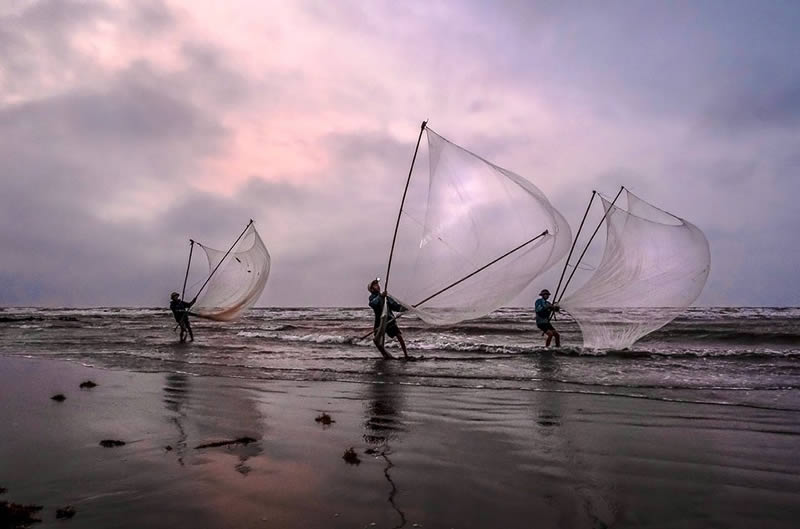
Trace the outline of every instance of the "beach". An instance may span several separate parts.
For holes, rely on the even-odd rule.
[[[591,2],[479,1],[0,0],[0,501],[0,529],[800,529],[800,244],[800,66],[800,1]]]
[[[0,486],[8,489],[1,500],[42,505],[41,527],[343,527],[794,527],[800,512],[799,412],[753,406],[678,402],[625,395],[567,391],[557,382],[536,389],[448,388],[403,383],[404,363],[375,360],[373,381],[335,381],[268,380],[94,367],[57,359],[0,356],[0,424],[4,424],[0,455]],[[55,510],[65,505],[75,506],[77,513],[70,521],[55,520]],[[254,442],[206,448],[199,445],[250,436]],[[352,446],[361,463],[351,465],[341,457]],[[103,439],[122,440],[126,445],[106,448],[98,444]],[[326,426],[315,420],[324,411],[336,422]],[[556,370],[561,359],[554,355],[543,361]],[[87,379],[99,384],[91,389],[78,388]],[[50,400],[58,392],[67,397],[62,403]]]

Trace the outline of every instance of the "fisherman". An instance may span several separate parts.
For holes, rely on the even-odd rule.
[[[547,336],[546,343],[546,347],[549,347],[553,338],[555,337],[556,347],[560,347],[560,334],[555,330],[550,321],[553,314],[560,311],[560,307],[556,304],[553,304],[548,301],[550,294],[549,290],[543,289],[540,293],[540,298],[535,301],[536,326]]]
[[[385,349],[379,334],[383,312],[384,304],[384,300],[388,299],[387,321],[385,327],[385,334],[392,338],[396,338],[399,342],[406,360],[413,358],[408,355],[405,343],[401,332],[397,324],[393,311],[399,312],[403,312],[407,309],[391,297],[386,293],[381,293],[379,279],[373,279],[368,286],[368,291],[370,292],[369,305],[373,310],[375,314],[374,327],[375,334],[374,343],[384,358],[389,359],[394,358]]]
[[[186,302],[180,299],[180,295],[176,292],[172,292],[170,306],[176,321],[180,327],[180,342],[182,343],[186,341],[187,332],[191,342],[193,339],[193,334],[188,317],[190,313],[189,310],[194,303],[194,301],[190,302]]]

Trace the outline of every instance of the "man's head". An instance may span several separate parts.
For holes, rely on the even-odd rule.
[[[368,291],[372,293],[380,293],[380,286],[379,279],[376,278],[369,283],[368,287]]]
[[[176,300],[179,299],[180,296],[179,293],[175,292],[172,292],[170,296],[170,297],[172,300]]]
[[[546,299],[550,296],[550,291],[546,289],[543,289],[540,293],[539,295],[543,298]]]

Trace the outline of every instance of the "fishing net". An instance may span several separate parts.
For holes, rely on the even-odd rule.
[[[414,175],[402,213],[397,249],[388,287],[393,296],[426,322],[438,325],[450,324],[483,316],[509,302],[537,277],[565,255],[571,241],[571,233],[567,222],[537,187],[523,177],[491,163],[455,144],[427,128],[429,170],[426,175]]]
[[[708,242],[701,230],[689,222],[661,210],[625,190],[627,201],[627,209],[600,196],[607,215],[605,220],[607,235],[603,257],[595,272],[583,286],[560,303],[577,320],[583,334],[584,346],[594,348],[627,348],[639,339],[670,322],[696,300],[705,285],[710,269],[710,250]]]
[[[210,248],[198,243],[206,254],[209,266],[209,273],[214,273],[192,308],[191,312],[204,318],[221,321],[231,321],[236,319],[244,312],[256,303],[266,284],[270,269],[270,256],[267,249],[257,231],[254,224],[250,224],[233,250],[225,257],[226,252]]]

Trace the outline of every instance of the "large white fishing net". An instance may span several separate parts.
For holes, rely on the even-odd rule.
[[[236,319],[244,312],[256,303],[266,284],[270,269],[270,255],[254,224],[251,223],[233,250],[225,257],[226,251],[217,250],[197,243],[205,252],[208,259],[209,273],[213,273],[209,282],[199,296],[191,311],[201,317],[221,321],[231,321]]]
[[[538,188],[521,176],[491,163],[451,142],[427,127],[429,168],[428,175],[414,175],[402,214],[400,234],[388,286],[391,294],[426,322],[437,325],[450,324],[483,316],[509,302],[537,277],[565,255],[571,242],[569,225]]]
[[[627,348],[639,339],[669,323],[695,301],[703,289],[710,271],[710,250],[708,242],[702,231],[692,224],[655,207],[626,190],[627,207],[622,207],[618,201],[613,206],[609,200],[601,196],[607,216],[605,220],[607,235],[603,257],[599,266],[587,282],[560,303],[576,320],[582,330],[584,346],[592,348]]]

